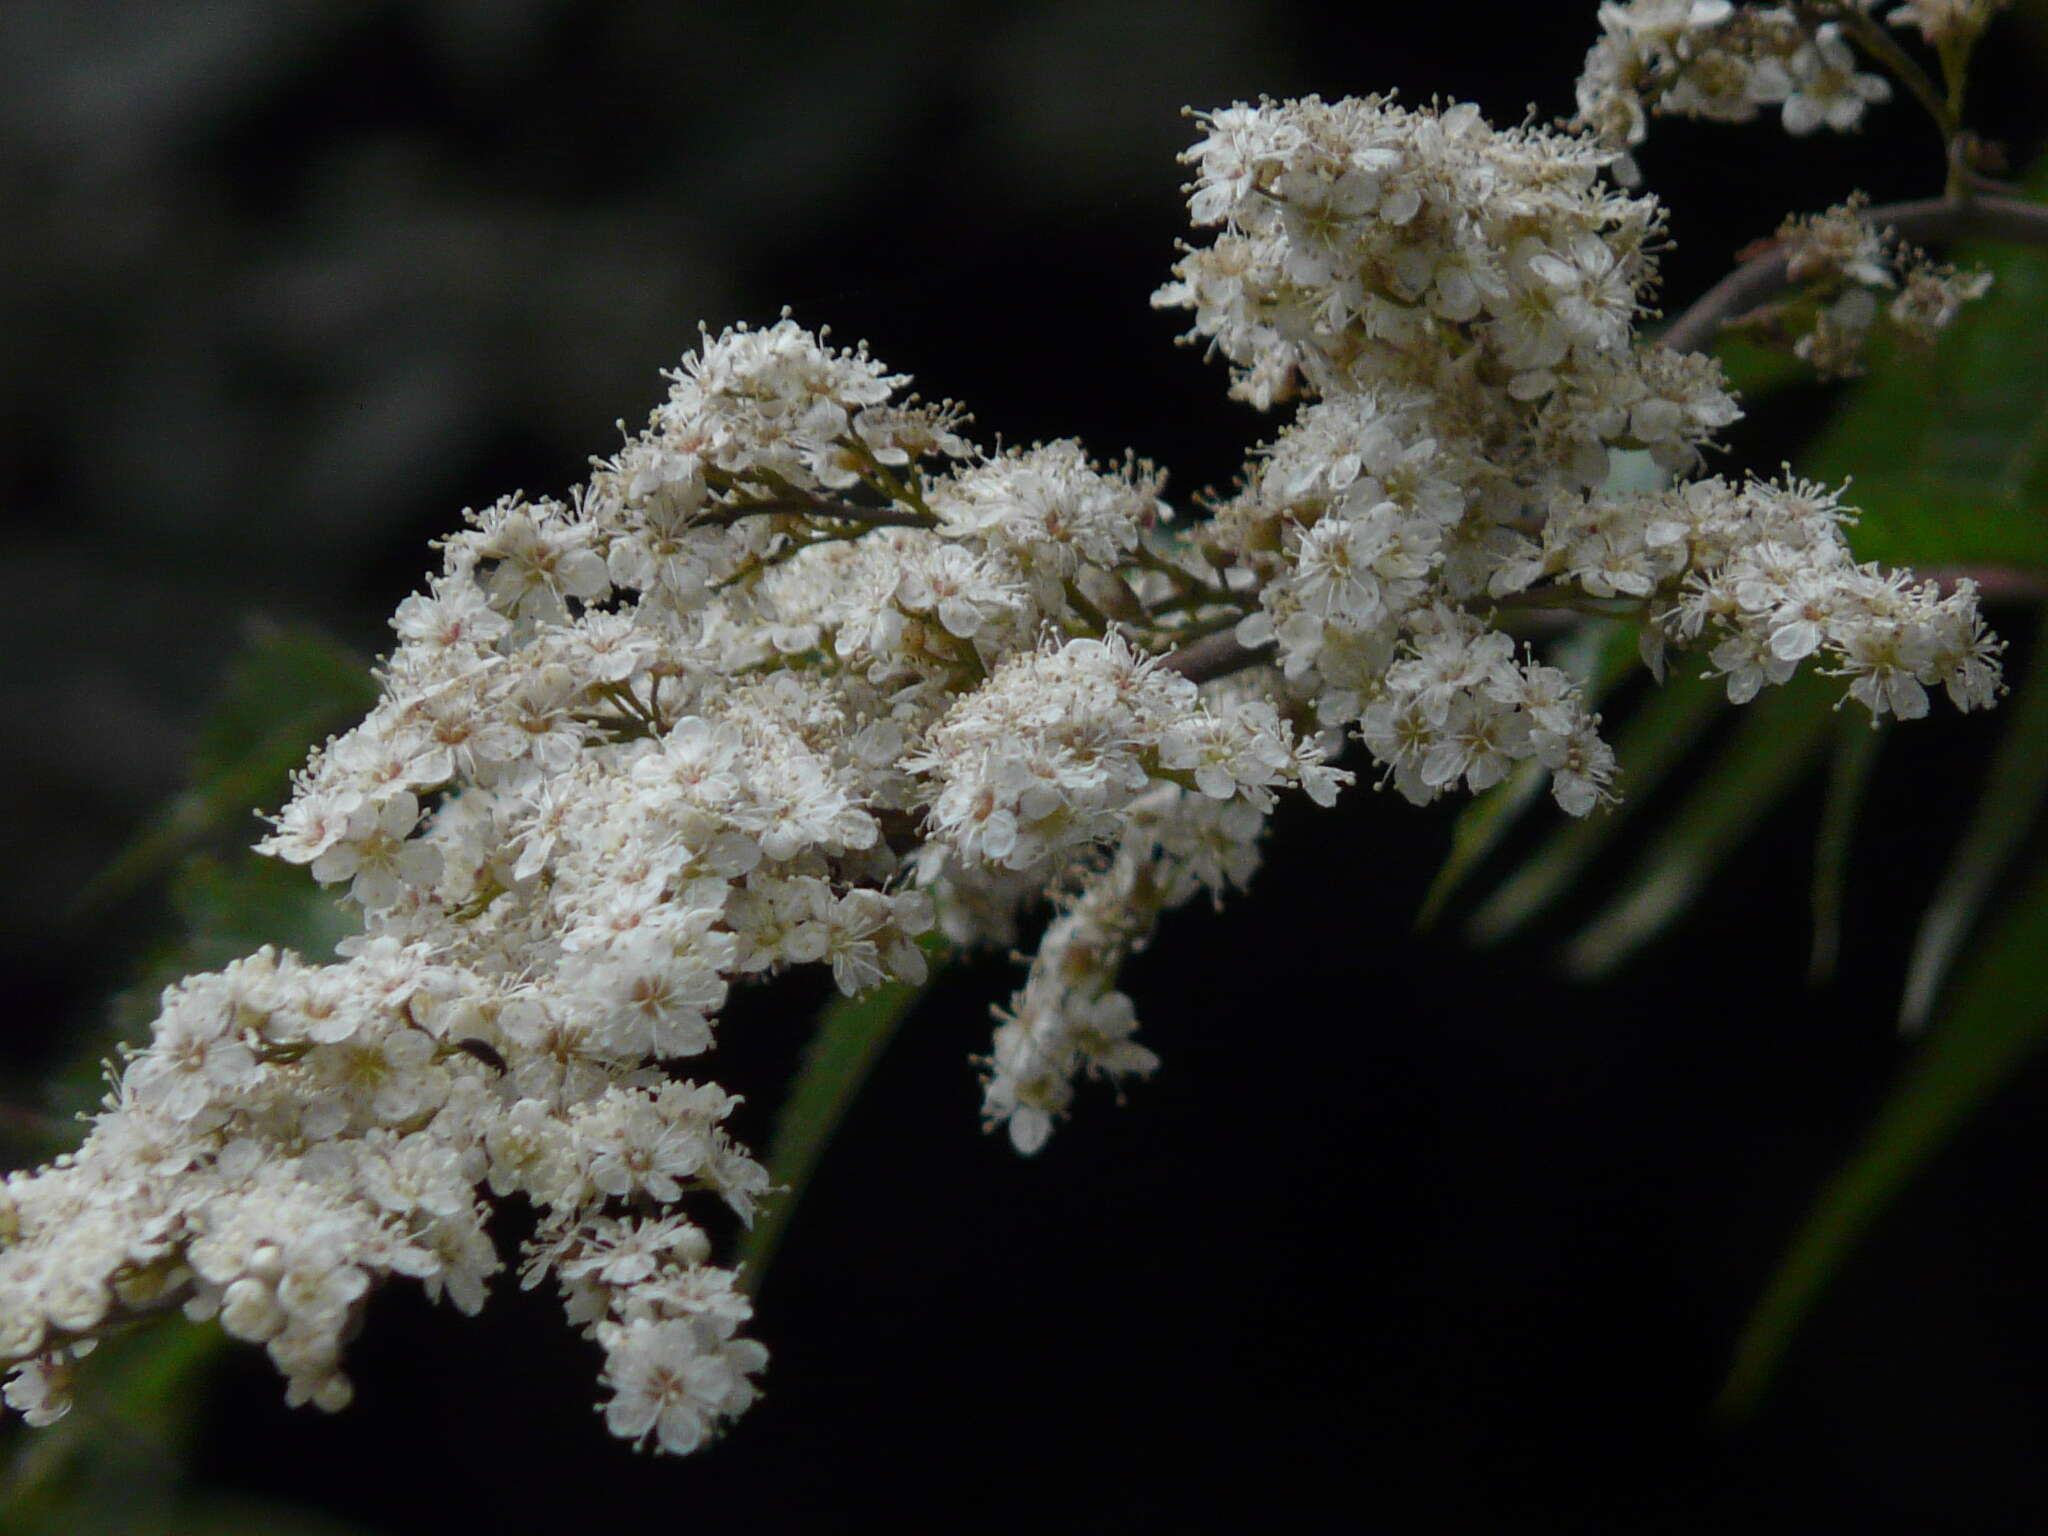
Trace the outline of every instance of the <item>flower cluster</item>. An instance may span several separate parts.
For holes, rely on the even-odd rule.
[[[1827,487],[1791,480],[1733,485],[1715,476],[1663,494],[1619,498],[1602,495],[1555,509],[1529,559],[1500,572],[1499,591],[1524,590],[1539,579],[1570,583],[1599,598],[1621,595],[1646,599],[1648,623],[1642,632],[1645,660],[1661,673],[1667,646],[1707,647],[1711,670],[1724,677],[1730,702],[1745,703],[1765,684],[1784,684],[1809,657],[1824,657],[1872,717],[1918,718],[1928,713],[1928,689],[1941,688],[1959,710],[1989,707],[1999,694],[1998,642],[1984,629],[1973,583],[1963,578],[1948,591],[1852,559],[1840,531],[1850,515]]]
[[[350,1397],[341,1351],[373,1286],[403,1276],[473,1312],[500,1263],[485,1228],[491,1202],[521,1197],[542,1214],[521,1269],[523,1283],[557,1282],[569,1317],[604,1349],[607,1423],[625,1438],[686,1452],[751,1400],[764,1351],[739,1335],[749,1310],[706,1225],[714,1203],[749,1221],[769,1178],[721,1129],[735,1100],[675,1068],[709,1049],[731,985],[799,964],[826,964],[845,993],[925,974],[918,939],[939,916],[959,938],[1001,941],[1026,903],[1148,815],[1163,880],[1187,890],[1243,878],[1275,789],[1299,784],[1327,803],[1342,778],[1272,705],[1248,696],[1215,703],[1100,618],[1089,593],[1138,601],[1120,573],[1167,514],[1144,466],[1096,467],[1071,443],[987,456],[968,448],[956,409],[900,398],[903,380],[787,321],[705,339],[648,425],[567,501],[505,497],[444,543],[442,571],[399,607],[380,702],[359,726],[315,752],[262,849],[346,890],[364,928],[328,966],[266,951],[166,992],[151,1041],[123,1064],[85,1146],[45,1170],[10,1178],[0,1208],[0,1358],[20,1362],[10,1401],[41,1420],[59,1413],[68,1364],[106,1326],[171,1305],[268,1349],[297,1400],[336,1409]]]
[[[1770,4],[1736,4],[1729,0],[1609,0],[1598,8],[1603,33],[1589,53],[1578,86],[1578,124],[1596,130],[1603,142],[1624,153],[1643,141],[1651,112],[1733,123],[1751,121],[1766,107],[1777,107],[1786,131],[1801,136],[1822,127],[1845,132],[1858,126],[1867,107],[1890,99],[1890,85],[1882,76],[1858,71],[1855,54],[1838,21],[1818,19],[1809,8]],[[1623,158],[1617,169],[1634,181],[1633,162]]]
[[[1060,909],[1041,937],[1024,986],[1000,1013],[985,1081],[984,1116],[989,1126],[1006,1125],[1016,1150],[1030,1154],[1044,1145],[1055,1121],[1069,1110],[1076,1077],[1146,1076],[1159,1064],[1155,1053],[1131,1039],[1137,1025],[1134,1002],[1115,986],[1124,960],[1149,940],[1162,913],[1206,889],[1218,903],[1226,890],[1245,887],[1257,866],[1257,837],[1266,802],[1257,792],[1223,797],[1215,791],[1232,782],[1274,782],[1291,778],[1318,804],[1332,803],[1344,777],[1300,752],[1286,753],[1271,704],[1242,697],[1232,706],[1172,727],[1165,752],[1184,782],[1152,783],[1125,807],[1115,848],[1096,862],[1072,867],[1054,896]],[[1247,750],[1264,741],[1265,750],[1248,757]]]
[[[1081,1078],[1151,1071],[1118,970],[1171,906],[1244,886],[1280,791],[1328,805],[1351,776],[1328,762],[1349,729],[1409,799],[1489,786],[1534,759],[1575,816],[1608,798],[1615,764],[1573,679],[1536,659],[1512,628],[1524,610],[1633,604],[1650,654],[1701,645],[1738,699],[1821,654],[1875,713],[1921,714],[1935,685],[1966,709],[1991,702],[1997,666],[1967,587],[1946,596],[1851,561],[1833,499],[1812,487],[1699,482],[1626,498],[1604,490],[1615,449],[1641,450],[1681,477],[1737,410],[1713,364],[1637,344],[1660,212],[1601,183],[1614,154],[1589,136],[1490,128],[1473,109],[1311,100],[1222,110],[1205,118],[1190,206],[1212,243],[1186,252],[1160,302],[1186,306],[1254,404],[1314,396],[1202,523],[1177,524],[1149,465],[1094,463],[1072,442],[989,453],[968,441],[959,409],[903,395],[904,378],[791,322],[704,337],[645,426],[566,500],[504,497],[442,543],[441,569],[398,607],[380,701],[360,725],[314,752],[261,849],[346,892],[362,928],[327,965],[268,950],[168,990],[149,1042],[129,1052],[81,1149],[0,1186],[0,1360],[17,1366],[7,1400],[37,1422],[61,1414],[71,1364],[108,1328],[173,1307],[268,1349],[295,1400],[337,1409],[351,1394],[341,1357],[373,1287],[403,1277],[473,1313],[501,1264],[486,1227],[496,1201],[521,1200],[539,1215],[519,1276],[560,1289],[568,1318],[602,1349],[606,1424],[630,1442],[686,1453],[750,1403],[765,1357],[721,1245],[770,1192],[768,1175],[724,1130],[735,1099],[682,1069],[710,1048],[731,987],[799,965],[827,965],[844,993],[924,977],[923,935],[1001,946],[1048,896],[1056,912],[986,1059],[984,1115],[1026,1153],[1042,1146]]]
[[[1916,28],[1929,46],[1939,47],[1974,41],[1995,12],[2008,6],[2012,0],[1900,0],[1888,18],[1891,25]]]
[[[1271,647],[1285,683],[1326,723],[1350,723],[1402,794],[1421,803],[1455,786],[1482,791],[1527,758],[1542,763],[1561,808],[1583,815],[1608,795],[1614,761],[1571,678],[1522,654],[1501,623],[1520,609],[1631,604],[1644,617],[1644,653],[1660,666],[1667,646],[1703,645],[1739,700],[1824,651],[1872,714],[1925,712],[1924,688],[1939,685],[1965,710],[1993,701],[1996,653],[1966,588],[1947,596],[1853,562],[1841,530],[1847,514],[1817,489],[1698,481],[1661,494],[1607,492],[1615,450],[1643,450],[1669,476],[1693,473],[1712,434],[1739,414],[1714,364],[1637,343],[1632,329],[1653,276],[1645,249],[1659,218],[1649,200],[1616,196],[1597,177],[1613,156],[1583,137],[1488,129],[1468,108],[1416,112],[1382,101],[1309,101],[1211,113],[1190,192],[1195,220],[1224,226],[1211,245],[1188,252],[1158,302],[1194,308],[1195,332],[1240,366],[1239,390],[1260,404],[1296,389],[1317,393],[1199,533],[1201,551],[1258,597],[1235,633],[1246,647]],[[1858,224],[1853,210],[1801,225],[1800,260]],[[1890,257],[1917,283],[1966,284],[1907,255]],[[1891,272],[1847,262],[1841,269],[1875,282]]]
[[[1882,332],[1921,349],[1931,347],[1958,316],[1963,305],[1988,294],[1992,275],[1983,269],[1962,270],[1937,261],[1866,218],[1867,198],[1857,195],[1821,214],[1789,217],[1776,235],[1795,294],[1755,310],[1733,322],[1754,338],[1789,349],[1824,378],[1861,374],[1871,337]]]

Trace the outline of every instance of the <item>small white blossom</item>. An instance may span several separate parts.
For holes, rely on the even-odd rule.
[[[766,1364],[766,1349],[751,1340],[731,1338],[705,1317],[689,1317],[611,1326],[601,1332],[607,1355],[603,1381],[614,1393],[603,1409],[610,1432],[643,1448],[651,1442],[670,1454],[686,1454],[698,1448],[725,1421],[743,1412],[757,1394],[750,1378]]]
[[[1189,213],[1214,238],[1186,252],[1157,302],[1184,307],[1252,404],[1306,403],[1198,524],[1176,522],[1151,465],[1095,462],[1073,441],[986,453],[964,438],[961,409],[903,396],[904,377],[792,320],[704,336],[645,425],[563,500],[503,497],[443,543],[441,569],[399,605],[377,706],[310,757],[260,848],[347,890],[361,927],[326,965],[269,950],[169,989],[78,1151],[0,1185],[0,1354],[9,1405],[39,1423],[62,1413],[69,1372],[99,1332],[175,1306],[267,1351],[292,1401],[338,1411],[354,1391],[342,1362],[377,1286],[408,1280],[465,1313],[482,1308],[500,1261],[487,1223],[514,1196],[540,1212],[520,1280],[557,1283],[568,1320],[603,1348],[606,1424],[635,1445],[688,1453],[749,1406],[766,1351],[740,1335],[751,1309],[702,1225],[712,1203],[751,1223],[771,1178],[726,1129],[736,1099],[673,1070],[712,1049],[733,986],[799,965],[825,965],[844,994],[926,977],[922,936],[1007,947],[1040,901],[1055,909],[984,1059],[984,1121],[1034,1153],[1091,1077],[1119,1088],[1159,1067],[1120,972],[1170,908],[1244,888],[1282,793],[1329,805],[1352,775],[1331,763],[1350,732],[1408,800],[1486,789],[1534,763],[1572,816],[1611,800],[1617,767],[1579,688],[1502,627],[1519,607],[1616,605],[1640,618],[1647,658],[1700,649],[1736,700],[1813,665],[1878,715],[1988,706],[1999,693],[1998,653],[1967,582],[1943,591],[1853,560],[1834,494],[1817,485],[1689,479],[1737,406],[1714,364],[1638,344],[1662,212],[1602,180],[1654,109],[1739,118],[1780,103],[1788,126],[1847,126],[1878,94],[1835,33],[1786,10],[1697,0],[1610,3],[1580,96],[1584,133],[1491,128],[1471,105],[1408,109],[1384,98],[1235,105],[1200,118]],[[1867,245],[1852,216],[1808,229],[1806,255],[1860,293],[1892,281],[1895,324],[1932,334],[1981,283]],[[1642,453],[1673,479],[1663,491],[1606,491],[1616,452]],[[1832,297],[1840,339],[1879,313]],[[1260,664],[1211,676],[1228,635]]]

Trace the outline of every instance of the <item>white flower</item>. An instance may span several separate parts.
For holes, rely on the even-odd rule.
[[[228,1096],[257,1082],[262,1070],[248,1044],[228,1034],[232,1019],[201,1004],[188,1003],[169,1009],[153,1045],[130,1062],[123,1076],[123,1092],[138,1108],[159,1113],[173,1120],[212,1125],[225,1116]]]
[[[1982,28],[1992,11],[2008,4],[2011,0],[1902,0],[1886,19],[1893,26],[1916,26],[1929,46],[1941,46],[1958,37],[1969,37]]]
[[[1819,27],[1810,41],[1793,54],[1787,64],[1794,86],[1783,102],[1783,122],[1788,133],[1807,134],[1824,125],[1841,132],[1856,127],[1868,105],[1886,102],[1891,94],[1889,82],[1880,75],[1857,73],[1854,53],[1833,22]]]
[[[396,902],[406,887],[428,884],[440,872],[440,852],[430,844],[409,838],[419,822],[418,800],[408,791],[401,789],[380,799],[360,804],[349,816],[343,837],[310,862],[314,878],[326,884],[351,879],[350,895],[367,908],[388,907]]]
[[[30,1426],[43,1427],[61,1420],[71,1409],[74,1367],[67,1351],[33,1357],[18,1365],[8,1378],[4,1391],[6,1405],[20,1413]]]
[[[1597,719],[1593,717],[1567,731],[1538,727],[1530,734],[1538,759],[1552,771],[1552,793],[1559,807],[1569,815],[1585,816],[1601,802],[1611,798],[1608,788],[1616,768],[1613,752],[1597,734]]]
[[[91,1335],[175,1306],[266,1349],[294,1402],[337,1410],[353,1392],[341,1361],[375,1287],[403,1279],[474,1312],[498,1266],[490,1206],[518,1195],[538,1210],[521,1282],[557,1281],[568,1320],[603,1346],[610,1428],[638,1444],[687,1453],[748,1405],[766,1352],[738,1336],[750,1307],[710,1254],[706,1205],[751,1223],[770,1176],[725,1130],[735,1098],[669,1074],[672,1058],[708,1052],[735,979],[815,963],[847,994],[926,976],[917,938],[935,925],[960,945],[1012,946],[1040,902],[1054,909],[985,1059],[984,1120],[1034,1152],[1092,1077],[1120,1086],[1155,1070],[1121,968],[1174,906],[1244,888],[1281,792],[1329,804],[1351,776],[1329,760],[1354,730],[1408,800],[1497,785],[1520,764],[1548,768],[1557,805],[1582,816],[1610,798],[1616,765],[1576,684],[1512,639],[1501,610],[1602,601],[1639,618],[1648,656],[1701,647],[1738,700],[1813,664],[1878,713],[1923,714],[1936,687],[1965,709],[1996,699],[1998,654],[1966,582],[1948,594],[1851,559],[1834,493],[1802,482],[1685,481],[1737,408],[1715,364],[1633,344],[1662,214],[1603,182],[1613,145],[1533,127],[1494,131],[1472,107],[1311,100],[1232,107],[1203,119],[1190,212],[1216,233],[1161,292],[1233,366],[1233,392],[1258,405],[1311,398],[1197,526],[1176,525],[1151,465],[1095,462],[1073,441],[985,454],[963,438],[961,408],[899,397],[907,379],[790,321],[704,336],[645,425],[563,500],[504,497],[443,543],[442,569],[399,606],[377,706],[307,760],[261,848],[349,889],[360,928],[325,966],[269,950],[171,989],[78,1152],[0,1185],[0,1349],[9,1405],[42,1422],[62,1411],[64,1375]],[[1701,0],[1611,4],[1579,99],[1602,135],[1633,143],[1650,104],[1736,117],[1782,99],[1789,122],[1848,120],[1873,94],[1830,29],[1808,39],[1790,11]],[[1909,264],[1893,323],[1932,331],[1980,282]],[[1607,485],[1616,450],[1643,452],[1671,488]],[[1855,272],[1863,233],[1853,219],[1811,231]],[[1228,632],[1262,662],[1197,684]],[[1837,303],[1836,332],[1877,314]]]
[[[714,1156],[713,1126],[727,1104],[720,1096],[701,1102],[689,1094],[645,1094],[615,1089],[573,1115],[572,1127],[590,1185],[605,1195],[624,1198],[641,1191],[658,1203],[669,1204],[681,1198],[682,1182],[702,1172]]]
[[[707,1318],[692,1317],[614,1326],[603,1332],[607,1355],[603,1381],[614,1393],[604,1410],[610,1432],[643,1447],[652,1442],[668,1453],[682,1455],[697,1449],[724,1421],[744,1411],[757,1393],[749,1378],[765,1365],[768,1352],[755,1341],[727,1337]]]

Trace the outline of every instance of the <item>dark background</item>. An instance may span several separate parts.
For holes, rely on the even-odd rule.
[[[1096,1090],[1034,1161],[977,1131],[973,1053],[1016,972],[993,962],[950,976],[901,1037],[828,1158],[761,1299],[769,1394],[722,1446],[683,1462],[632,1456],[592,1413],[596,1353],[510,1284],[475,1323],[393,1292],[350,1357],[359,1401],[339,1419],[286,1411],[267,1363],[239,1350],[207,1403],[200,1480],[312,1504],[390,1532],[698,1524],[823,1531],[893,1520],[984,1531],[1189,1529],[1326,1519],[1325,1497],[1362,1529],[1711,1531],[1799,1524],[1890,1531],[2037,1529],[2048,1506],[2048,1267],[2032,1255],[2048,1074],[2029,1072],[1889,1214],[1832,1289],[1756,1422],[1724,1430],[1706,1412],[1739,1324],[1816,1185],[1848,1150],[1905,1056],[1890,1023],[1915,914],[1965,813],[1996,726],[1941,713],[1888,745],[1859,845],[1841,980],[1805,988],[1805,903],[1816,792],[1774,817],[1682,927],[1601,988],[1560,980],[1550,950],[1591,898],[1524,944],[1482,954],[1411,928],[1449,819],[1360,789],[1335,814],[1285,811],[1255,892],[1226,913],[1183,912],[1130,978],[1161,1072],[1120,1107]],[[44,3],[0,12],[0,496],[5,942],[12,1097],[97,1018],[165,917],[149,895],[68,926],[55,914],[178,786],[195,721],[254,618],[311,619],[369,655],[458,509],[516,487],[559,492],[642,418],[696,329],[793,311],[973,408],[985,440],[1072,436],[1168,464],[1178,496],[1224,480],[1269,431],[1147,302],[1183,233],[1180,107],[1311,91],[1476,99],[1496,122],[1565,112],[1594,8],[1232,3],[719,6],[663,3]],[[1673,211],[1667,294],[1682,303],[1790,209],[1934,191],[1933,135],[1899,104],[1857,140],[1661,124],[1642,160]],[[820,993],[799,985],[739,1009],[718,1072],[753,1089],[756,1132]],[[2042,33],[2032,12],[2005,22],[1976,99],[2023,159],[2038,138]],[[1830,398],[1818,390],[1737,433],[1734,464],[1775,465]]]

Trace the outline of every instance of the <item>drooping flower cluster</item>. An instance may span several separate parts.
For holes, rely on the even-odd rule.
[[[1850,561],[1832,499],[1808,487],[1701,483],[1629,498],[1604,491],[1613,449],[1641,449],[1681,476],[1736,410],[1713,364],[1636,344],[1659,211],[1599,182],[1612,154],[1587,137],[1489,128],[1474,109],[1310,101],[1217,111],[1194,152],[1193,214],[1215,240],[1186,254],[1161,302],[1186,305],[1253,403],[1315,395],[1204,524],[1177,527],[1147,465],[1098,466],[1071,442],[989,454],[966,440],[960,411],[902,395],[905,379],[792,323],[705,337],[646,426],[567,500],[504,497],[443,543],[441,571],[398,607],[381,700],[361,725],[315,752],[261,848],[346,891],[363,928],[328,965],[268,951],[168,990],[150,1041],[129,1053],[82,1148],[0,1189],[0,1360],[18,1364],[7,1400],[40,1422],[60,1414],[70,1365],[108,1327],[173,1306],[268,1349],[295,1400],[335,1409],[350,1396],[341,1354],[373,1286],[400,1276],[475,1312],[499,1263],[486,1228],[493,1201],[523,1198],[541,1217],[521,1265],[603,1349],[607,1425],[633,1443],[688,1452],[749,1404],[765,1357],[712,1225],[719,1207],[748,1222],[770,1180],[723,1129],[735,1100],[681,1070],[710,1047],[731,986],[802,964],[828,965],[845,993],[925,974],[919,936],[1008,945],[1028,907],[1051,896],[1057,912],[986,1057],[984,1116],[1029,1153],[1070,1106],[1076,1078],[1151,1071],[1118,970],[1170,906],[1245,885],[1278,792],[1329,803],[1349,776],[1327,764],[1340,730],[1352,729],[1409,799],[1488,786],[1535,758],[1572,815],[1608,797],[1614,762],[1574,681],[1533,657],[1507,626],[1518,610],[1634,603],[1652,654],[1700,644],[1737,698],[1825,654],[1875,713],[1918,714],[1935,685],[1969,709],[1995,693],[1995,654],[1964,588],[1946,597]]]
[[[1298,746],[1290,750],[1272,705],[1226,683],[1213,711],[1179,713],[1150,751],[1168,769],[1167,782],[1151,781],[1121,808],[1115,845],[1097,860],[1071,864],[1054,896],[1060,910],[1042,935],[1025,984],[999,1018],[985,1082],[984,1115],[989,1126],[1005,1125],[1018,1151],[1036,1152],[1072,1101],[1075,1078],[1146,1075],[1158,1064],[1155,1054],[1133,1040],[1136,1005],[1115,986],[1124,961],[1149,941],[1160,915],[1206,889],[1219,903],[1225,890],[1245,887],[1257,866],[1257,838],[1272,786],[1293,780],[1318,804],[1332,804],[1344,778]],[[1089,658],[1098,674],[1129,675],[1128,657]],[[1193,686],[1178,678],[1179,687],[1158,689],[1168,699]],[[1245,792],[1226,796],[1217,793],[1226,784],[1243,785]]]
[[[175,1304],[269,1350],[297,1400],[335,1409],[349,1398],[341,1350],[373,1285],[402,1275],[474,1312],[499,1264],[485,1227],[490,1200],[522,1196],[543,1214],[521,1276],[560,1284],[570,1316],[604,1348],[608,1424],[627,1438],[685,1452],[749,1402],[764,1352],[738,1335],[749,1309],[702,1222],[713,1199],[747,1221],[769,1180],[720,1128],[735,1101],[674,1068],[708,1049],[731,984],[799,964],[827,964],[846,993],[925,973],[917,940],[942,908],[962,938],[993,937],[1069,866],[1123,837],[1151,787],[1158,838],[1190,845],[1173,878],[1190,890],[1226,878],[1206,843],[1229,810],[1227,866],[1241,882],[1275,789],[1301,783],[1326,802],[1341,779],[1271,705],[1246,697],[1218,706],[1101,621],[1086,594],[1130,591],[1117,572],[1166,514],[1149,470],[1096,468],[1070,443],[987,457],[967,448],[954,410],[899,399],[902,379],[787,322],[706,340],[648,426],[567,502],[505,497],[444,543],[442,572],[399,607],[382,700],[360,726],[316,752],[262,848],[346,889],[365,931],[329,966],[267,952],[168,991],[151,1041],[129,1057],[85,1146],[47,1170],[10,1179],[0,1211],[0,1357],[23,1362],[11,1400],[47,1419],[73,1350],[122,1318]]]

